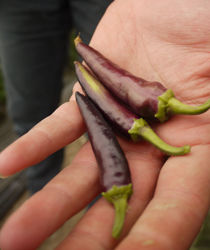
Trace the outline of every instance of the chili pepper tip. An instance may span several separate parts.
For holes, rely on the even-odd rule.
[[[76,47],[79,43],[83,42],[82,41],[80,37],[80,34],[74,39],[74,43]]]

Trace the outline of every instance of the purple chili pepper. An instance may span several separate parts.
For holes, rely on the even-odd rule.
[[[123,227],[126,212],[127,208],[127,201],[132,193],[132,187],[130,173],[128,163],[124,153],[120,146],[112,129],[106,121],[101,113],[92,101],[88,97],[76,92],[76,100],[83,118],[85,122],[87,128],[89,139],[99,167],[100,171],[100,177],[102,186],[104,191],[102,194],[106,199],[114,205],[115,209],[115,219],[112,234],[114,238],[118,238]]]

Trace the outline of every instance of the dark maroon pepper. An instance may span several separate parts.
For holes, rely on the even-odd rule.
[[[81,40],[79,36],[75,40],[75,46],[77,51],[97,77],[107,88],[127,105],[137,114],[148,119],[157,119],[162,122],[167,120],[172,114],[184,114],[191,115],[200,114],[206,111],[210,108],[210,99],[202,105],[196,106],[192,106],[184,104],[179,101],[175,98],[172,90],[170,89],[167,90],[161,83],[157,82],[149,82],[141,78],[135,76],[123,69],[118,66],[106,58],[100,53],[93,48],[85,44]]]
[[[132,140],[136,141],[140,138],[143,138],[151,143],[162,151],[169,155],[182,155],[188,153],[190,150],[190,146],[186,145],[182,147],[175,147],[167,144],[158,137],[148,124],[143,118],[139,118],[114,98],[110,92],[79,62],[75,62],[75,69],[77,77],[82,87],[85,92],[89,97],[100,109],[104,114],[108,120],[110,120],[114,127],[118,129],[126,135],[131,137]]]
[[[122,149],[119,144],[114,133],[109,125],[105,120],[101,113],[92,101],[88,97],[81,94],[78,91],[76,94],[76,100],[79,107],[82,115],[86,124],[87,129],[90,142],[100,169],[100,177],[102,186],[104,191],[102,194],[106,199],[114,205],[116,213],[115,218],[112,235],[115,239],[119,236],[123,226],[126,211],[127,207],[127,200],[132,193],[132,187],[130,173],[127,160]]]

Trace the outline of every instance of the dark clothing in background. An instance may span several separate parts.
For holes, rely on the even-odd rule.
[[[69,34],[71,29],[73,28],[80,33],[83,40],[88,43],[93,33],[98,22],[104,13],[111,0],[8,0],[0,0],[0,60],[5,82],[5,87],[7,95],[8,112],[13,121],[15,131],[19,136],[24,134],[41,120],[52,113],[58,105],[62,88],[62,76],[68,54]],[[49,157],[41,163],[31,167],[26,170],[29,190],[33,193],[40,189],[53,177],[60,171],[63,157],[63,150],[60,150]]]

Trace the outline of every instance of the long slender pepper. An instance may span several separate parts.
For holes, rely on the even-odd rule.
[[[89,98],[77,92],[76,95],[76,100],[79,107],[87,128],[89,139],[91,143],[100,171],[101,183],[104,191],[102,194],[106,199],[114,205],[115,209],[115,219],[112,232],[112,236],[115,238],[119,237],[122,230],[126,213],[127,207],[127,201],[132,193],[132,187],[130,173],[128,163],[124,153],[120,146],[112,129],[108,123],[105,120],[101,112]]]

